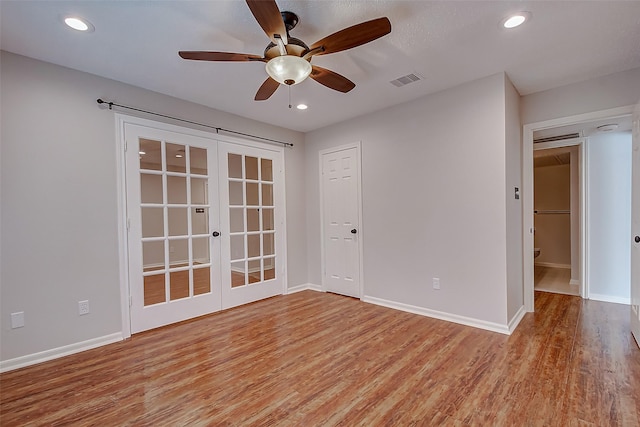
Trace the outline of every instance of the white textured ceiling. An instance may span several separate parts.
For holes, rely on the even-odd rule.
[[[315,0],[277,1],[281,10],[290,10],[299,15],[300,23],[290,34],[310,44],[335,31],[373,18],[387,16],[393,25],[391,34],[366,45],[347,51],[313,58],[313,63],[344,75],[358,85],[353,91],[344,94],[330,90],[310,79],[292,88],[292,101],[308,103],[307,111],[289,110],[287,89],[282,87],[267,101],[257,102],[253,100],[256,91],[267,76],[262,63],[221,63],[182,60],[176,53],[180,50],[218,50],[261,55],[269,40],[255,21],[244,1],[234,0],[198,1],[128,1],[124,0],[62,1],[13,1],[1,0],[1,49],[99,75],[243,116],[301,131],[308,131],[400,103],[497,72],[506,71],[519,92],[523,95],[640,66],[640,1],[391,1]],[[60,18],[70,13],[81,15],[93,23],[96,32],[85,34],[66,29]],[[510,13],[523,10],[532,12],[532,19],[519,29],[505,30],[499,27],[500,20]],[[399,88],[388,82],[409,73],[418,73],[424,80]]]

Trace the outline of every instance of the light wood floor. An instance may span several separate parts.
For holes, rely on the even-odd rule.
[[[571,275],[571,270],[568,268],[562,268],[548,267],[536,265],[534,268],[534,287],[536,291],[540,291],[557,293],[569,295],[580,295],[580,289],[578,285],[570,285]]]
[[[309,291],[276,297],[195,320],[135,335],[129,340],[1,375],[0,425],[8,427],[29,425],[118,426],[208,426],[212,425],[343,426],[463,426],[640,426],[640,353],[629,332],[629,307],[549,293],[536,293],[536,313],[526,315],[512,337],[372,305],[337,295]]]

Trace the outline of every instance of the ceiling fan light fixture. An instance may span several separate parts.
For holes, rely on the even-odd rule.
[[[266,71],[271,78],[281,84],[292,85],[298,84],[305,80],[310,74],[312,70],[311,64],[306,60],[300,57],[292,55],[286,55],[273,58],[266,65]]]

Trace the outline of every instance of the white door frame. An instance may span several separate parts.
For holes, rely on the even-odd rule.
[[[358,225],[358,238],[359,264],[358,268],[359,280],[359,285],[358,298],[362,299],[364,295],[364,280],[363,257],[363,244],[364,228],[362,218],[362,189],[361,185],[362,179],[361,141],[334,147],[319,151],[319,171],[320,193],[320,220],[321,224],[320,231],[321,253],[321,287],[323,291],[327,292],[327,287],[325,281],[325,255],[324,232],[324,207],[323,196],[324,188],[322,176],[323,170],[323,165],[322,163],[323,155],[354,148],[356,149],[356,158],[358,170],[357,179],[357,193]]]
[[[238,145],[270,150],[278,152],[281,157],[283,206],[286,206],[284,147],[277,146],[219,134],[142,118],[120,113],[115,113],[116,139],[115,147],[116,151],[118,231],[119,268],[122,336],[126,339],[131,337],[131,328],[130,305],[131,297],[129,276],[128,230],[126,169],[125,171],[126,153],[125,124],[131,124],[149,127],[172,132],[176,132]],[[282,294],[286,294],[288,286],[286,215],[286,209],[283,209],[282,216],[283,225],[281,233],[284,244],[284,253],[282,257],[283,269],[283,285]]]
[[[631,114],[635,105],[631,105],[587,113],[526,124],[523,127],[522,175],[523,195],[523,279],[524,303],[526,311],[533,312],[534,306],[533,231],[533,137],[534,131],[576,124],[595,120],[627,116]],[[585,221],[581,225],[581,233],[583,237],[581,244],[584,248],[581,257],[586,257],[588,253],[588,236],[586,232],[586,209],[583,209],[583,216]],[[585,259],[581,259],[581,273],[583,284],[583,290],[587,289],[588,273]],[[587,188],[588,182],[584,183],[582,202],[586,204]],[[586,159],[589,151],[585,149],[582,164],[586,166]],[[586,168],[583,168],[583,172],[586,178]],[[584,292],[583,297],[588,297],[588,293]]]

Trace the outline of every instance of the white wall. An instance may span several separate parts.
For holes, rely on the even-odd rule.
[[[404,104],[309,133],[306,138],[308,253],[310,283],[321,285],[319,166],[319,150],[362,140],[362,180],[363,220],[361,237],[364,245],[364,292],[366,296],[503,325],[507,324],[507,237],[506,200],[513,197],[513,188],[519,181],[519,166],[515,166],[507,183],[505,164],[507,157],[505,145],[505,75],[500,73]],[[440,278],[441,290],[432,289],[432,277]],[[519,140],[510,126],[509,134],[514,144]],[[513,107],[515,96],[511,93],[509,107]],[[514,288],[523,286],[520,279]],[[512,188],[507,198],[506,187]],[[509,158],[518,156],[509,151]]]
[[[534,123],[546,120],[565,117],[624,106],[635,105],[640,99],[640,67],[631,70],[625,71],[586,81],[568,85],[524,96],[521,100],[521,112],[523,124]]]
[[[523,253],[522,216],[522,199],[515,199],[515,187],[519,188],[521,196],[522,194],[522,127],[520,119],[520,96],[509,79],[505,76],[505,142],[506,154],[505,158],[506,178],[506,213],[507,257],[506,261],[507,269],[507,318],[508,322],[512,321],[524,304],[523,283]]]
[[[305,232],[306,228],[305,207],[304,136],[300,133],[268,125],[92,75],[8,53],[1,52],[1,118],[2,122],[1,187],[1,304],[0,357],[3,361],[92,340],[121,331],[118,247],[117,206],[116,134],[114,113],[98,108],[95,99],[100,98],[245,132],[294,143],[294,149],[285,149],[288,257],[288,285],[292,286],[307,283]],[[10,312],[25,312],[25,328],[10,329]],[[84,299],[90,300],[91,315],[79,317],[77,304]]]
[[[587,261],[589,282],[589,297],[595,299],[628,303],[630,299],[631,191],[631,155],[632,139],[630,131],[625,133],[605,134],[590,137],[587,142],[588,152],[588,230],[589,248]]]

